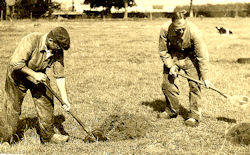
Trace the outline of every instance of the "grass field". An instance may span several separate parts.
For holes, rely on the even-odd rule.
[[[72,138],[67,144],[41,144],[34,128],[29,129],[25,132],[23,140],[16,144],[6,147],[0,145],[0,153],[39,154],[155,154],[250,154],[249,146],[231,144],[223,137],[226,129],[238,122],[243,121],[249,113],[230,103],[217,93],[206,89],[202,89],[202,105],[203,117],[199,127],[193,128],[184,126],[182,116],[169,120],[157,118],[163,106],[165,100],[161,91],[162,73],[162,63],[158,54],[158,38],[160,26],[169,19],[159,19],[151,21],[147,20],[127,21],[108,21],[92,20],[58,22],[54,21],[49,22],[44,20],[29,22],[31,21],[0,22],[0,96],[3,93],[6,69],[8,60],[21,38],[32,32],[47,32],[56,26],[63,26],[69,31],[72,43],[71,49],[65,53],[65,61],[67,80],[67,89],[72,106],[71,110],[85,123],[87,130],[92,130],[100,126],[106,118],[113,114],[128,114],[137,117],[142,117],[151,124],[145,135],[139,138],[93,143],[84,143],[81,139]],[[249,51],[250,29],[250,18],[206,18],[202,19],[191,19],[202,31],[210,53],[210,79],[217,88],[230,95],[250,96],[250,64],[239,64],[235,62],[239,58],[250,57]],[[66,118],[64,129],[72,136],[84,138],[86,134],[76,122],[60,108],[60,104],[56,100],[55,115],[63,114]],[[33,103],[29,93],[23,103],[21,119],[31,118],[36,116]],[[186,80],[179,78],[179,84],[181,92],[180,100],[183,106],[188,108],[188,86]],[[220,36],[214,26],[224,26],[230,28],[234,34],[229,36]],[[52,79],[52,87],[56,90],[54,79]],[[49,76],[52,71],[48,71]],[[230,122],[225,120],[235,120]]]

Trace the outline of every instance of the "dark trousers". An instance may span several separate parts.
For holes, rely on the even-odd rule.
[[[25,76],[20,72],[13,75],[8,75],[8,70],[7,73],[5,85],[5,89],[4,102],[0,102],[0,141],[10,141],[13,136],[18,130],[18,125],[19,117],[21,114],[21,109],[22,103],[28,89],[30,90],[35,106],[38,118],[39,124],[39,131],[40,137],[43,142],[49,141],[54,133],[53,125],[54,113],[53,115],[54,110],[53,95],[48,91],[44,85],[40,84],[34,84],[25,78]]]
[[[179,89],[175,81],[176,80],[173,76],[169,74],[170,69],[168,68],[164,65],[163,77],[162,90],[165,96],[167,105],[166,112],[170,115],[172,115],[179,114],[180,110],[180,105],[178,97],[179,97],[180,93]],[[189,93],[189,99],[190,107],[189,112],[187,117],[196,119],[198,122],[200,119],[200,103],[201,95],[200,97],[201,91],[200,86],[196,83],[192,81],[188,80],[189,88],[190,88]],[[199,73],[197,60],[194,58],[187,57],[177,54],[173,56],[174,58],[174,63],[181,69],[189,76],[196,79],[199,79]]]

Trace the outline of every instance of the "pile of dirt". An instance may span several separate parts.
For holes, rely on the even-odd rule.
[[[133,114],[123,113],[125,114],[114,114],[105,119],[103,123],[100,127],[100,131],[101,129],[110,141],[115,141],[133,139],[145,137],[146,133],[149,132],[150,129],[152,129],[152,125],[145,117],[141,116],[137,116]]]
[[[250,123],[246,122],[242,122],[244,123],[240,123],[235,125],[226,132],[226,136],[225,134],[227,140],[235,144],[242,144],[249,145],[250,143]]]

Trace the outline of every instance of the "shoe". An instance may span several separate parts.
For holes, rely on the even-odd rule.
[[[190,118],[188,119],[184,122],[186,126],[193,127],[197,127],[199,124],[199,122],[193,118]]]
[[[157,115],[158,118],[169,119],[171,119],[170,115],[166,112],[165,111]]]
[[[157,115],[158,118],[169,119],[175,118],[179,115],[176,113],[172,113],[170,114],[165,111]]]
[[[10,144],[7,142],[2,142],[4,143],[0,143],[0,149],[1,147],[6,148],[10,147]]]
[[[58,143],[63,143],[68,141],[69,140],[69,136],[65,135],[58,134],[54,134],[50,140],[50,142],[60,144]]]

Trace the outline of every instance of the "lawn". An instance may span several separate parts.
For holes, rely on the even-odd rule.
[[[233,144],[224,139],[225,130],[242,121],[249,115],[249,111],[243,110],[237,105],[229,103],[221,96],[212,90],[202,89],[202,108],[203,113],[202,120],[199,126],[195,128],[186,127],[183,123],[183,118],[179,117],[169,120],[162,119],[156,117],[163,109],[165,100],[161,91],[162,73],[162,63],[158,54],[158,37],[161,25],[171,19],[159,19],[155,20],[133,20],[129,21],[107,20],[91,20],[47,21],[43,20],[29,21],[0,22],[0,97],[2,102],[6,69],[8,60],[21,38],[32,32],[46,32],[57,26],[63,26],[69,31],[71,38],[71,49],[65,53],[65,70],[67,78],[67,89],[72,106],[71,111],[79,117],[89,131],[99,127],[112,116],[118,116],[122,121],[130,118],[136,125],[130,122],[133,129],[125,127],[122,131],[117,129],[108,133],[111,138],[108,142],[87,143],[75,137],[83,138],[87,135],[78,124],[67,114],[62,110],[57,100],[55,106],[55,116],[64,115],[66,120],[63,122],[64,130],[72,136],[69,142],[64,144],[41,144],[34,128],[27,128],[22,141],[8,147],[0,146],[0,153],[37,154],[148,154],[250,154],[249,146]],[[250,18],[205,18],[201,19],[191,19],[201,30],[208,47],[210,56],[210,71],[209,76],[215,87],[227,94],[249,96],[250,92],[250,65],[236,63],[238,58],[250,57],[249,51],[250,30]],[[36,112],[29,92],[23,104],[20,119],[26,120],[36,117]],[[184,107],[188,108],[188,88],[187,81],[180,77],[179,84],[181,92],[180,101]],[[224,26],[233,31],[233,35],[227,36],[222,36],[217,33],[216,26]],[[53,79],[51,77],[52,88],[58,92]],[[131,134],[130,138],[123,135]],[[52,71],[48,70],[48,76]]]

